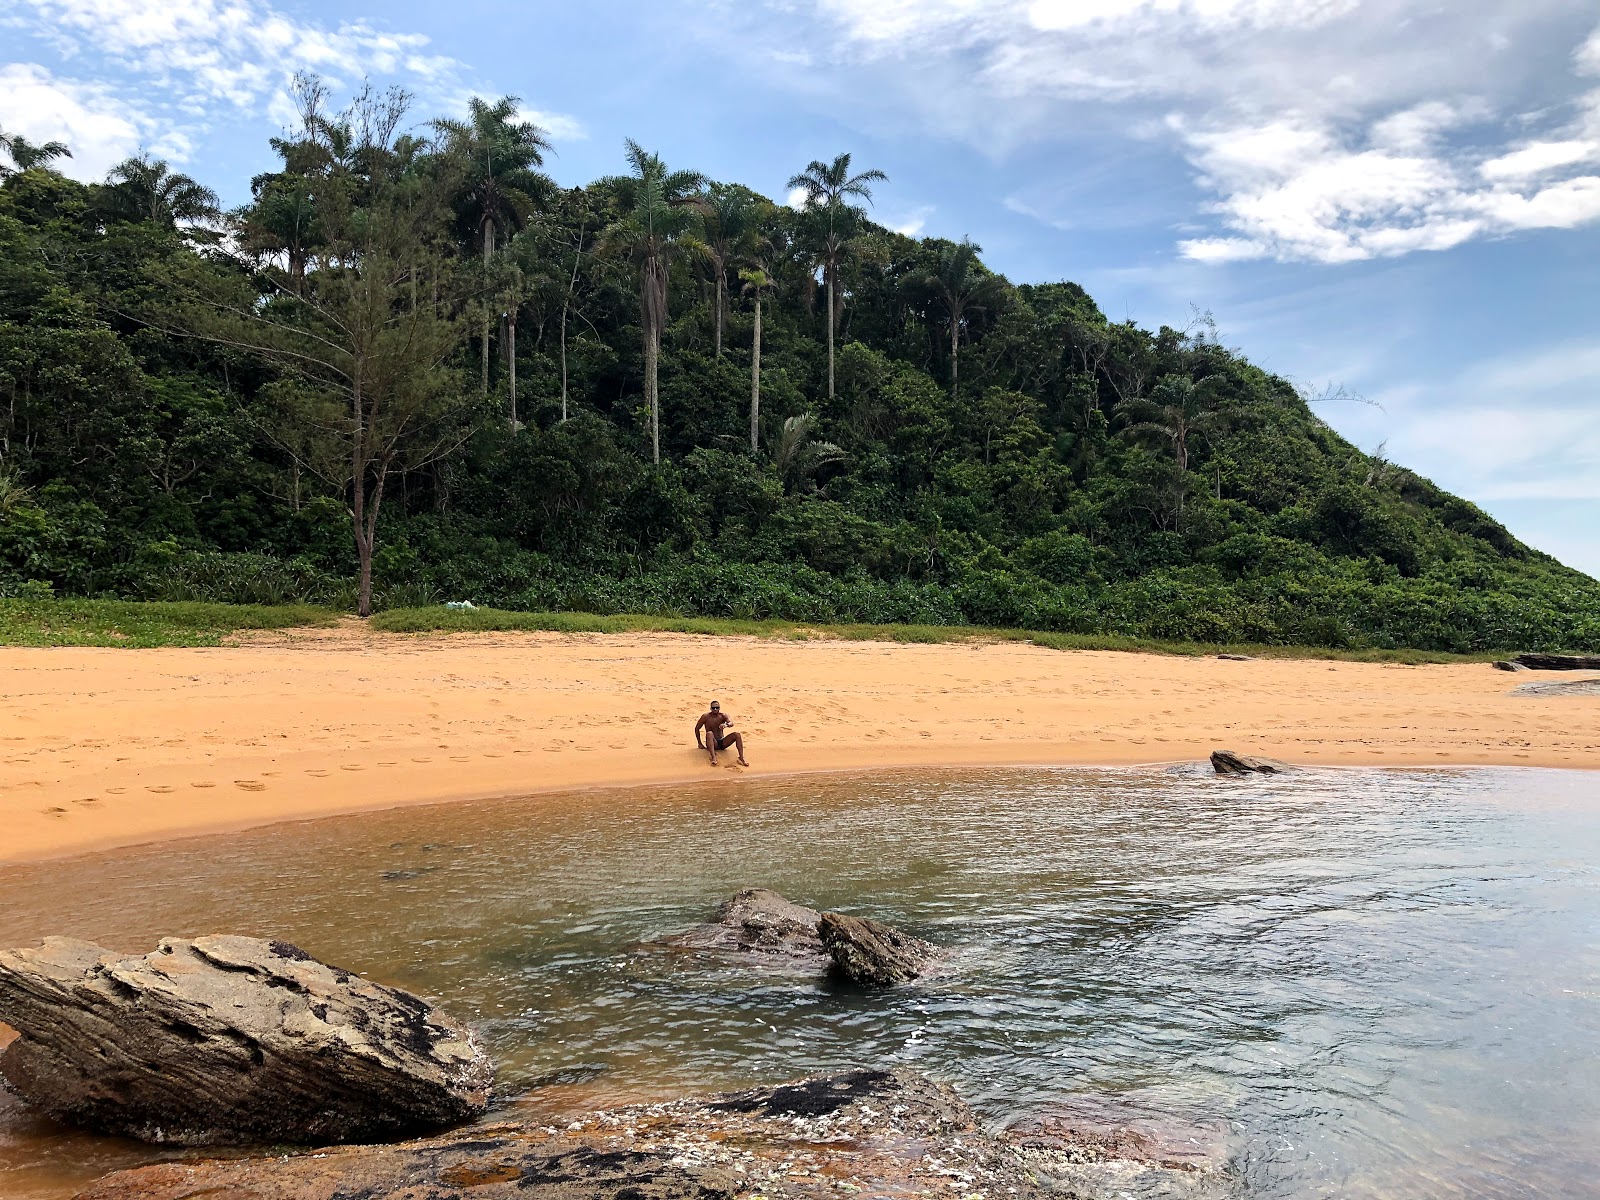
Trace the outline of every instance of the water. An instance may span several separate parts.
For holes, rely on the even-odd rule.
[[[0,871],[0,944],[21,945],[58,932],[142,952],[161,935],[228,931],[286,938],[326,959],[431,996],[484,1029],[501,1064],[502,1090],[541,1103],[604,1103],[718,1089],[857,1063],[906,1063],[952,1081],[994,1125],[1058,1105],[1082,1105],[1222,1130],[1229,1171],[1247,1197],[1571,1197],[1600,1195],[1600,776],[1532,770],[1306,772],[1278,779],[1220,779],[1189,769],[1025,770],[795,780],[465,804],[332,819]],[[745,885],[766,885],[803,902],[876,916],[959,950],[953,971],[924,985],[868,996],[816,982],[638,952],[639,944],[703,920],[722,897]],[[0,1092],[0,1197],[62,1198],[102,1171],[157,1158],[155,1150],[33,1122]]]

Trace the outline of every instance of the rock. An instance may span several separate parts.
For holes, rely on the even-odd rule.
[[[52,1117],[99,1131],[178,1145],[374,1141],[414,1135],[474,1118],[486,1109],[493,1067],[469,1029],[417,997],[328,966],[288,943],[235,936],[210,936],[193,940],[164,939],[150,955],[125,957],[76,939],[48,938],[39,949],[0,952],[0,1017],[21,1034],[0,1056],[0,1072],[25,1100]]]
[[[1224,750],[1216,750],[1211,753],[1210,762],[1217,774],[1261,773],[1268,774],[1280,773],[1288,769],[1286,764],[1270,759],[1240,755]]]
[[[820,969],[829,959],[816,930],[820,914],[767,889],[751,888],[740,891],[720,906],[712,922],[662,940],[658,945],[692,951],[754,957],[774,963]]]
[[[1548,696],[1578,696],[1600,695],[1600,679],[1571,680],[1534,682],[1521,685],[1514,690],[1516,695]]]
[[[975,1116],[950,1088],[906,1070],[856,1070],[721,1096],[582,1114],[547,1124],[500,1124],[460,1130],[443,1137],[385,1147],[346,1147],[291,1157],[164,1163],[109,1175],[79,1195],[78,1200],[174,1200],[203,1195],[255,1200],[413,1200],[470,1197],[474,1200],[725,1200],[759,1195],[769,1200],[928,1195],[987,1195],[1027,1200],[1044,1195],[1019,1147],[983,1132]]]
[[[1492,668],[1503,671],[1512,672],[1524,671],[1529,669],[1520,663],[1512,661],[1499,660],[1492,663]]]
[[[1257,656],[1246,655],[1227,653],[1219,653],[1216,658],[1223,661],[1258,661]]]
[[[1588,656],[1528,653],[1516,655],[1513,661],[1527,668],[1539,670],[1600,670],[1600,656]]]
[[[822,913],[817,926],[817,933],[837,968],[845,977],[858,984],[881,987],[909,981],[919,976],[943,954],[939,948],[875,921],[833,912]]]

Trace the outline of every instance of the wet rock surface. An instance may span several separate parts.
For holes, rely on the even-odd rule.
[[[1515,689],[1516,695],[1547,696],[1579,696],[1600,695],[1600,679],[1580,679],[1574,680],[1551,681],[1523,684]]]
[[[651,944],[658,947],[757,960],[771,964],[820,969],[830,961],[816,930],[821,914],[765,888],[743,889],[721,905],[711,922]]]
[[[109,1175],[81,1194],[78,1200],[177,1200],[206,1194],[249,1200],[415,1200],[531,1198],[535,1200],[731,1200],[735,1197],[802,1198],[947,1196],[953,1197],[1115,1196],[1124,1192],[1130,1170],[1161,1185],[1140,1194],[1197,1196],[1196,1181],[1221,1178],[1211,1167],[1122,1159],[1115,1135],[1105,1134],[1093,1163],[1070,1164],[1072,1136],[1063,1132],[1047,1145],[1037,1137],[989,1136],[953,1090],[907,1070],[857,1070],[699,1100],[635,1106],[583,1115],[557,1125],[482,1125],[434,1139],[390,1146],[341,1148],[299,1156],[162,1164]],[[1054,1182],[1057,1167],[1073,1177],[1071,1184]]]
[[[832,912],[822,913],[816,930],[838,971],[846,978],[860,985],[879,987],[907,982],[920,976],[945,954],[940,948],[876,921]]]
[[[0,952],[0,1017],[20,1033],[0,1054],[0,1074],[29,1104],[53,1118],[98,1131],[174,1145],[321,1144],[414,1136],[478,1117],[487,1106],[492,1066],[468,1028],[410,993],[383,986],[318,961],[287,942],[214,935],[193,940],[166,939],[149,955],[125,956],[76,939],[49,938],[37,949]]]
[[[1288,769],[1286,764],[1270,759],[1239,754],[1225,750],[1216,750],[1211,753],[1210,758],[1211,765],[1217,774],[1237,774],[1254,773],[1273,774],[1280,773]]]

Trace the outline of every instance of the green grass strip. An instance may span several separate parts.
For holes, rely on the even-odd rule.
[[[1320,647],[1241,644],[1211,644],[1107,635],[1090,635],[962,626],[849,624],[825,625],[776,620],[751,620],[635,615],[604,615],[570,612],[516,612],[485,608],[462,610],[437,607],[387,610],[372,617],[370,628],[389,632],[417,634],[510,631],[548,631],[574,633],[672,632],[716,636],[745,636],[796,640],[827,639],[925,644],[979,641],[1018,641],[1058,650],[1109,650],[1199,657],[1227,653],[1267,658],[1327,660],[1407,664],[1481,662],[1509,656],[1506,650],[1465,655],[1404,649],[1339,650]]]
[[[26,600],[0,598],[0,645],[41,647],[86,646],[141,648],[214,646],[236,631],[328,626],[339,616],[331,610],[307,605],[262,606],[188,602],[147,602],[75,599]]]

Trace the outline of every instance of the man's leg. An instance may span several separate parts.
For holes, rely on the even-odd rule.
[[[742,735],[736,731],[731,734],[731,741],[737,749],[738,759],[739,764],[743,766],[749,766],[745,759]]]
[[[706,731],[706,747],[709,752],[711,765],[716,767],[720,738],[719,733],[707,727]]]

